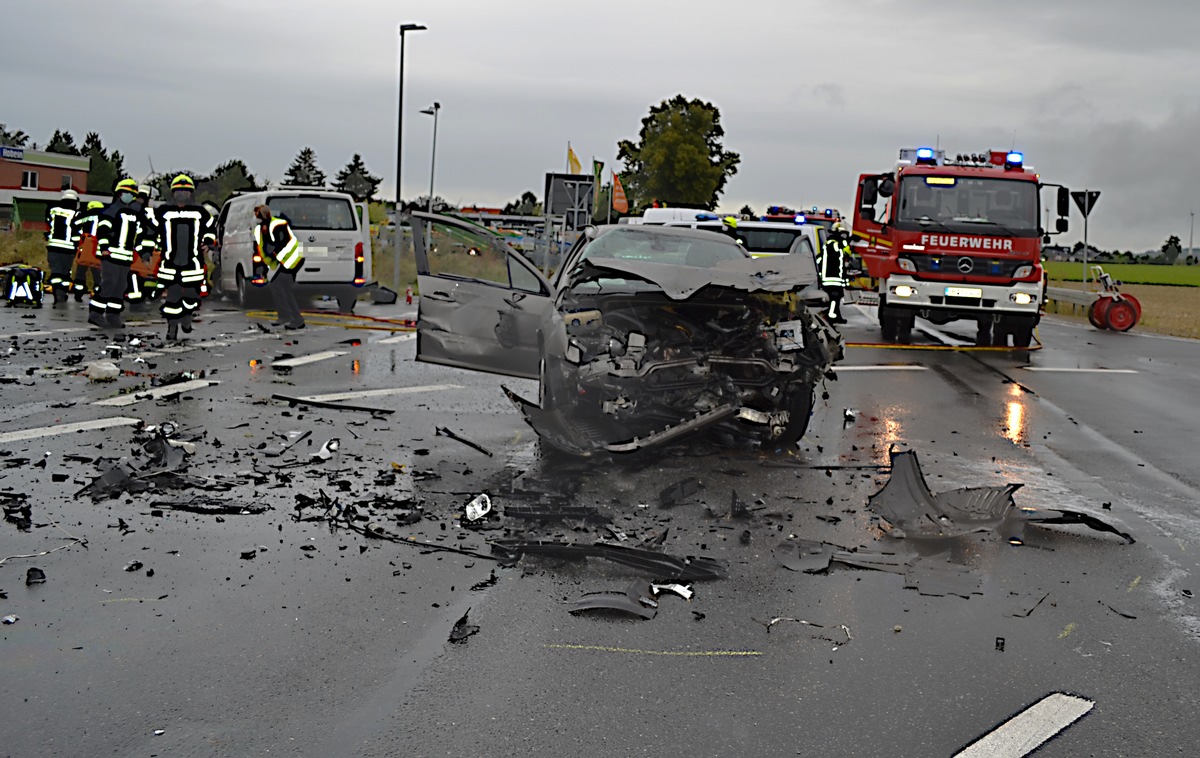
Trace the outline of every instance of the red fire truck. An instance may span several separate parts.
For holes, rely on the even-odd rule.
[[[944,149],[902,149],[897,167],[889,173],[859,175],[852,247],[861,257],[869,275],[878,281],[879,320],[885,341],[908,341],[917,315],[939,325],[963,318],[977,323],[976,345],[1003,346],[1029,347],[1045,299],[1040,247],[1049,231],[1040,227],[1040,190],[1044,187],[1058,187],[1056,233],[1066,232],[1070,198],[1066,187],[1043,184],[1018,151],[993,151],[947,158]]]

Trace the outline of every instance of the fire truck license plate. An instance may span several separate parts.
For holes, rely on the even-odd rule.
[[[981,288],[945,287],[945,295],[948,297],[972,298],[977,299],[982,298],[983,293]]]

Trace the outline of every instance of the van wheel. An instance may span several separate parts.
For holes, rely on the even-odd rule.
[[[339,292],[337,295],[338,311],[345,313],[352,313],[357,302],[357,290],[350,292]]]
[[[248,291],[249,283],[240,264],[235,271],[235,287],[234,291],[230,293],[231,297],[235,304],[243,307],[247,307],[248,297]]]

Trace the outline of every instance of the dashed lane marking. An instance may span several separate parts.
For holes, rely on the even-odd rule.
[[[340,402],[359,399],[427,392],[435,392],[456,389],[462,389],[462,386],[453,384],[439,384],[408,387],[399,387],[383,389],[352,391],[345,392],[303,396],[297,399],[314,402]]]
[[[219,384],[219,382],[210,380],[193,380],[190,381],[153,388],[140,392],[135,392],[95,401],[91,404],[98,406],[129,406],[148,399],[159,399]]]
[[[929,370],[927,366],[911,364],[898,364],[892,365],[885,364],[873,365],[833,366],[834,373],[864,371],[924,371]]]
[[[113,417],[111,418],[65,424],[14,431],[0,434],[0,444],[4,444],[78,432],[105,429],[122,426],[134,426],[141,423],[140,419],[125,417]]]
[[[1130,369],[1085,368],[1051,367],[1034,367],[1026,366],[1021,368],[1026,371],[1056,373],[1094,373],[1117,374],[1135,374],[1140,373],[1136,370]]]
[[[1027,755],[1087,714],[1095,705],[1094,701],[1078,696],[1061,693],[1052,693],[1004,722],[958,753],[953,758],[1019,758]]]
[[[348,354],[344,351],[326,351],[322,352],[288,359],[272,361],[271,368],[292,368],[323,361],[342,356]]]

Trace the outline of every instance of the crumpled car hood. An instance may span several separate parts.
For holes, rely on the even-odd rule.
[[[751,292],[784,292],[816,284],[815,270],[812,262],[798,255],[725,261],[708,268],[623,259],[596,258],[583,261],[567,279],[570,286],[611,276],[615,273],[629,275],[656,285],[671,299],[682,300],[692,297],[698,291],[709,286]]]

